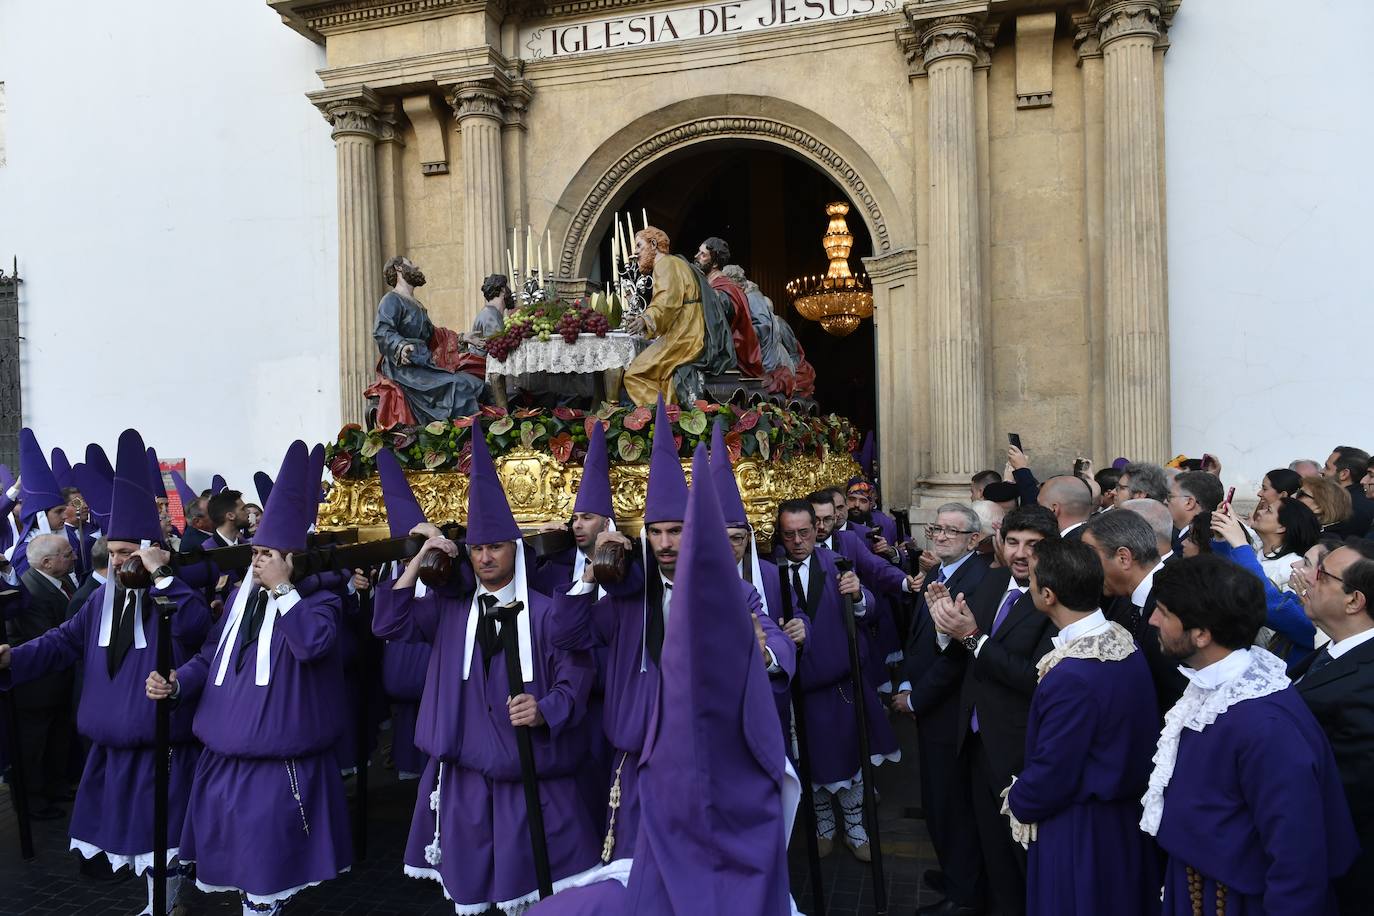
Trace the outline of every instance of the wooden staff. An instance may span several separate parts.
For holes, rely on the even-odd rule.
[[[164,914],[168,912],[166,894],[170,774],[170,718],[173,699],[169,697],[156,702],[154,748],[153,871],[153,914]],[[157,634],[156,669],[162,678],[169,681],[172,668],[172,643],[171,618],[177,607],[174,600],[156,595],[153,599],[157,609]]]
[[[801,803],[804,809],[808,863],[812,889],[812,910],[817,913],[825,913],[826,909],[819,849],[818,820],[815,808],[804,709],[804,692],[800,679],[802,646],[797,646],[797,668],[790,685],[793,725],[795,729],[799,778],[801,785]],[[794,597],[791,583],[785,571],[780,571],[780,581],[783,598],[782,609],[784,624],[794,619]]]

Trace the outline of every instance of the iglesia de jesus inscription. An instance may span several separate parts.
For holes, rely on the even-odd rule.
[[[738,0],[738,2],[699,4],[681,8],[557,25],[542,25],[520,31],[520,44],[529,59],[543,59],[661,44],[688,39],[773,29],[807,23],[838,20],[893,11],[898,8],[898,0]]]

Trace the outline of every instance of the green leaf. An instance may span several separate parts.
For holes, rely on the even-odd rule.
[[[755,430],[754,436],[758,444],[758,451],[761,458],[768,460],[771,450],[770,440],[767,432],[763,430]]]
[[[448,421],[436,420],[426,425],[424,429],[428,433],[432,435],[437,436],[445,434],[449,426]]]
[[[637,461],[643,453],[643,445],[628,433],[622,433],[617,439],[617,450],[622,460],[629,462]]]
[[[488,432],[493,435],[499,436],[510,432],[514,425],[514,421],[510,416],[505,416],[498,419],[489,426]]]
[[[679,425],[683,431],[694,436],[701,436],[706,429],[708,420],[705,413],[697,408],[687,413],[681,415]]]

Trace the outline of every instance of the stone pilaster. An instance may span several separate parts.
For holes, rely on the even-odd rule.
[[[1163,0],[1096,0],[1090,11],[1096,23],[1104,70],[1104,187],[1103,198],[1104,250],[1106,446],[1109,454],[1122,454],[1138,460],[1162,461],[1170,455],[1168,327],[1162,192],[1155,48],[1162,35],[1164,10]]]
[[[485,277],[494,272],[505,273],[507,240],[505,229],[505,190],[502,135],[504,112],[503,92],[486,81],[460,83],[447,87],[447,98],[455,113],[460,141],[461,178],[464,202],[463,266],[464,288],[474,291],[468,298],[472,304],[465,315],[470,321],[480,305],[476,292]]]
[[[964,15],[913,23],[926,78],[929,193],[926,203],[928,256],[923,267],[927,297],[924,319],[928,327],[930,387],[930,464],[927,482],[939,486],[962,485],[990,460],[987,431],[987,391],[983,337],[983,252],[980,207],[974,67],[978,57],[983,16]]]
[[[379,115],[383,107],[379,98],[364,86],[351,90],[327,90],[310,96],[331,126],[336,145],[339,231],[339,302],[341,415],[344,422],[364,422],[365,407],[362,391],[373,381],[376,352],[371,334],[376,308],[381,292],[380,232],[376,148],[385,128]]]

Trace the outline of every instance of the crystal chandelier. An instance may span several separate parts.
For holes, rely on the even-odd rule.
[[[836,336],[846,336],[855,330],[863,319],[870,317],[874,311],[872,293],[866,274],[851,274],[848,261],[854,240],[845,218],[850,209],[848,203],[836,202],[825,206],[829,221],[822,243],[831,264],[824,275],[800,277],[789,282],[786,287],[798,312],[807,319],[819,322],[825,331]]]

